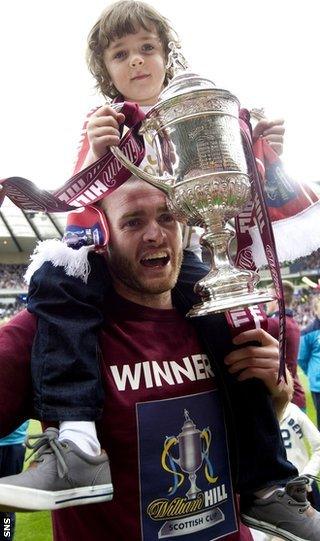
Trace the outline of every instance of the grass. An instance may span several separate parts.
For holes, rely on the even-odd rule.
[[[14,539],[16,541],[52,541],[52,535],[51,518],[49,512],[39,512],[35,513],[18,513],[16,516],[16,531]],[[307,403],[307,414],[316,425],[316,417],[315,408],[314,408],[311,395],[308,389],[307,378],[300,370],[299,372],[299,376],[306,391]],[[31,421],[29,429],[29,433],[33,433],[41,432],[40,422],[35,421]]]
[[[44,511],[46,512],[24,513],[16,513],[16,527],[14,541],[52,541],[51,513]],[[32,420],[29,426],[29,434],[41,433],[41,426],[38,421]],[[26,454],[28,456],[28,450]],[[24,465],[28,467],[28,464]]]

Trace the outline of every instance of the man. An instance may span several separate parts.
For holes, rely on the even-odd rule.
[[[294,387],[294,392],[292,402],[305,411],[306,407],[306,403],[305,394],[297,373],[298,361],[297,361],[300,339],[300,330],[298,325],[293,316],[292,303],[293,305],[294,288],[293,284],[287,280],[282,280],[284,295],[286,322],[286,365],[293,379]],[[268,332],[273,336],[278,339],[279,333],[279,314],[277,301],[275,300],[268,303]]]
[[[102,205],[109,219],[110,237],[106,258],[112,282],[105,311],[105,323],[101,338],[101,371],[105,386],[108,405],[104,412],[99,428],[100,441],[110,457],[115,493],[113,501],[104,505],[63,509],[54,513],[55,539],[61,541],[107,539],[111,541],[137,540],[150,541],[179,535],[181,539],[203,541],[220,538],[230,541],[250,539],[247,535],[238,533],[230,471],[228,438],[216,382],[219,376],[214,356],[224,358],[231,375],[239,372],[242,380],[260,377],[278,401],[287,400],[287,388],[279,390],[276,384],[278,357],[277,342],[261,329],[243,332],[235,341],[239,348],[233,351],[224,315],[212,316],[191,323],[183,317],[188,308],[181,292],[174,290],[182,258],[180,227],[166,207],[164,194],[141,181],[130,180],[103,201]],[[305,481],[300,478],[288,483],[285,491],[269,486],[269,493],[257,499],[247,512],[260,525],[280,507],[290,525],[299,537],[284,532],[285,539],[306,539],[318,541],[319,518],[304,500]],[[54,462],[61,479],[74,480],[79,469],[79,460],[86,458],[67,442],[56,450],[56,438],[52,429],[42,439],[40,453],[28,476],[29,481],[45,468],[51,476]],[[24,314],[7,326],[1,341],[8,359],[15,357],[12,339],[19,333],[19,349],[23,363],[14,386],[19,385],[20,374],[28,375],[26,366],[36,322],[31,314]],[[295,471],[281,454],[274,462],[276,480],[287,479]],[[1,400],[10,405],[10,388],[0,397],[0,413],[8,428],[10,421]],[[29,394],[22,383],[24,399],[14,411],[18,418]],[[248,396],[248,407],[259,409],[261,402],[258,393],[251,404]],[[10,361],[3,363],[2,378],[8,379]],[[242,347],[249,341],[259,341],[261,346]]]

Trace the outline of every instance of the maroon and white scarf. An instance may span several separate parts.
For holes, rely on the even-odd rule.
[[[267,143],[261,138],[252,149],[248,113],[243,109],[239,117],[244,147],[250,172],[252,195],[252,199],[245,209],[236,219],[236,229],[238,244],[236,263],[239,267],[255,269],[258,261],[268,262],[279,305],[280,331],[279,335],[280,349],[280,362],[279,379],[285,376],[285,347],[284,343],[285,319],[283,294],[279,263],[273,229],[271,224],[270,213],[274,224],[279,225],[279,230],[289,224],[289,220],[303,217],[304,223],[308,225],[308,212],[314,213],[314,206],[319,207],[319,200],[312,190],[307,191],[297,184],[292,188],[295,195],[295,204],[278,206],[277,211],[273,211],[267,196],[270,183],[274,185],[274,177],[269,172],[276,170],[279,180],[284,175],[280,162]],[[25,210],[52,212],[64,212],[90,206],[111,193],[127,180],[132,175],[109,151],[95,163],[81,170],[83,164],[89,149],[89,143],[86,133],[87,119],[83,131],[84,135],[79,151],[75,169],[75,175],[56,191],[39,190],[30,180],[19,177],[12,177],[0,181],[0,205],[5,195],[19,207]],[[126,124],[130,129],[122,139],[119,146],[128,158],[136,165],[140,164],[144,156],[144,142],[138,131],[145,114],[135,104],[125,102],[122,111],[126,118]],[[296,252],[295,257],[305,255],[320,246],[320,232],[310,250],[305,253],[301,245],[305,248],[305,243],[300,243],[300,253]],[[252,320],[252,327],[257,326],[251,310],[246,308],[246,317]],[[232,327],[232,318],[228,317],[229,323]],[[277,167],[271,167],[275,162]],[[255,248],[258,242],[259,248]]]

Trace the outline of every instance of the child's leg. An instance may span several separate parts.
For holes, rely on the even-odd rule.
[[[204,338],[209,337],[210,342],[213,343],[213,332],[216,337],[213,351],[217,366],[216,374],[220,379],[221,388],[226,391],[226,400],[229,405],[233,419],[238,456],[237,489],[242,496],[252,496],[254,492],[266,487],[271,487],[285,484],[287,480],[297,475],[297,470],[287,461],[278,422],[274,411],[271,398],[263,382],[257,379],[253,379],[239,384],[234,376],[230,376],[223,361],[225,356],[232,348],[231,337],[225,335],[229,332],[226,326],[226,322],[221,314],[217,314],[193,319],[200,333]],[[184,252],[184,258],[178,282],[177,287],[190,302],[199,302],[199,298],[193,291],[194,283],[208,272],[208,267],[201,262],[195,255],[189,252]],[[229,351],[220,346],[228,342],[230,346]]]
[[[32,467],[20,474],[0,479],[0,509],[25,510],[57,509],[74,505],[93,503],[110,500],[113,491],[107,454],[101,451],[96,432],[95,422],[102,413],[104,397],[100,372],[100,363],[98,343],[98,331],[103,319],[102,309],[107,279],[104,260],[93,254],[90,261],[91,269],[87,285],[78,278],[66,275],[62,266],[56,267],[46,261],[34,274],[30,283],[28,310],[38,316],[38,326],[32,352],[31,368],[35,393],[35,410],[40,420],[60,423],[60,430],[51,427],[36,437],[36,443],[31,443],[35,437],[29,436],[26,445],[37,452]]]
[[[91,421],[62,421],[59,426],[59,441],[69,440],[75,443],[79,449],[88,454],[94,456],[100,455],[101,451],[101,447],[97,435],[95,422]]]
[[[103,299],[107,284],[105,267],[103,258],[93,253],[90,259],[91,271],[86,285],[81,279],[66,275],[63,267],[54,267],[51,262],[46,262],[34,274],[31,280],[28,299],[28,310],[38,316],[38,327],[33,346],[31,363],[34,391],[34,406],[39,419],[45,421],[94,421],[99,418],[102,412],[104,396],[100,373],[100,356],[98,344],[98,331],[103,319],[102,312]]]
[[[223,359],[232,347],[231,336],[223,314],[214,314],[194,319],[201,340],[214,362],[214,369],[220,389],[224,394],[226,407],[233,424],[234,440],[231,441],[231,450],[236,447],[238,467],[236,478],[236,487],[241,496],[241,519],[246,525],[271,534],[279,534],[284,540],[307,539],[311,541],[318,541],[320,529],[320,514],[308,506],[306,477],[295,477],[299,474],[296,469],[287,459],[271,397],[262,381],[255,378],[244,382],[239,383],[227,370]],[[207,268],[192,254],[187,253],[176,289],[177,296],[182,292],[189,303],[195,302],[191,286],[198,279],[201,272],[205,275]]]

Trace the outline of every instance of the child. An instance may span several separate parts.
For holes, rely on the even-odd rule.
[[[91,269],[86,286],[80,279],[65,275],[63,267],[54,267],[49,260],[32,276],[28,309],[39,316],[38,331],[33,350],[33,374],[36,396],[35,409],[41,419],[60,422],[59,428],[51,438],[63,446],[65,441],[72,442],[85,453],[99,456],[100,448],[94,424],[102,409],[102,395],[97,358],[97,333],[103,319],[102,312],[103,303],[108,301],[108,274],[101,255],[90,253],[89,258]],[[127,101],[137,102],[145,111],[155,104],[162,89],[170,78],[166,68],[168,44],[174,37],[167,21],[152,8],[140,2],[128,2],[124,0],[113,5],[105,11],[90,33],[88,59],[89,67],[96,79],[98,87],[104,96],[121,96]],[[276,499],[277,489],[297,474],[296,470],[286,461],[270,398],[265,386],[258,381],[252,380],[238,384],[235,377],[229,374],[226,366],[217,366],[217,371],[229,386],[229,405],[233,409],[238,437],[240,466],[237,475],[237,487],[246,506],[246,520],[250,522],[249,511],[254,495],[259,502],[263,498],[271,502]],[[92,115],[87,127],[90,150],[81,168],[102,157],[109,145],[119,145],[121,125],[126,119],[106,104]],[[192,285],[208,271],[194,252],[187,250],[177,288],[184,290],[191,302],[196,301]],[[279,144],[279,127],[264,123],[264,134],[270,138],[274,133]],[[148,152],[141,167],[150,167],[153,161]],[[258,421],[253,405],[260,406]],[[205,326],[207,318],[201,318],[200,327]],[[278,521],[276,516],[270,516],[270,522]],[[261,126],[253,135],[261,135]],[[247,436],[254,433],[254,438],[249,441]],[[76,505],[75,499],[69,505]],[[266,421],[268,429],[263,428]]]

